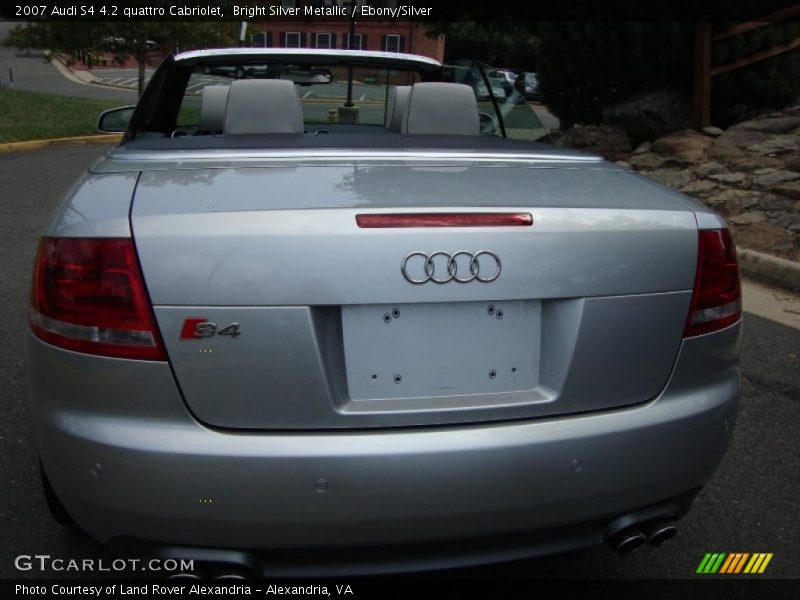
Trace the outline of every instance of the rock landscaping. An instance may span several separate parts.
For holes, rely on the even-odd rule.
[[[609,125],[578,127],[564,133],[557,143],[578,148],[601,155],[625,167],[631,168],[696,198],[725,217],[739,246],[800,262],[800,106],[737,124],[725,130],[709,126],[700,132],[689,129],[666,135],[630,150],[630,139],[620,127]]]

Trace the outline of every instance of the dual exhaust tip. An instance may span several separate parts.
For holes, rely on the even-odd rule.
[[[646,544],[655,547],[659,546],[676,535],[677,529],[674,516],[642,522],[633,521],[630,516],[618,520],[609,527],[605,536],[605,542],[617,553],[623,555],[628,554]],[[224,568],[217,568],[210,574],[212,579],[223,584],[234,584],[247,579],[253,574],[247,569],[238,568],[230,564],[226,564]],[[168,579],[173,582],[194,583],[207,580],[202,574],[194,573],[180,572],[172,574]]]
[[[638,525],[630,525],[606,537],[606,543],[616,552],[620,554],[628,554],[647,543],[654,547],[659,546],[676,535],[678,529],[672,521],[652,521]]]
[[[252,578],[252,574],[248,574],[235,570],[223,571],[210,578],[211,581],[225,585],[231,584],[235,584],[247,581]],[[208,582],[210,579],[194,572],[178,572],[166,577],[170,583],[184,584],[188,585]]]

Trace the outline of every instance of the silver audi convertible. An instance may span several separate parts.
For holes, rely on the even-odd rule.
[[[477,89],[492,89],[482,63],[443,64],[420,56],[359,51],[226,49],[187,52],[164,60],[137,105],[103,113],[100,130],[125,132],[122,142],[78,179],[42,235],[35,264],[29,313],[29,383],[47,501],[59,521],[73,523],[116,552],[190,559],[255,575],[398,572],[509,560],[606,542],[619,553],[667,541],[722,458],[730,441],[740,395],[741,292],[735,249],[724,221],[702,204],[603,159],[536,141],[547,134],[518,89],[508,98],[478,98]]]

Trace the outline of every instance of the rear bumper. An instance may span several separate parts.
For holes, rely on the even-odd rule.
[[[655,400],[631,408],[557,418],[479,425],[354,432],[229,432],[212,430],[196,422],[186,410],[167,364],[90,357],[58,350],[33,338],[29,340],[30,386],[42,460],[58,496],[79,525],[101,542],[130,537],[179,545],[230,548],[294,548],[421,543],[549,529],[580,523],[604,523],[628,512],[673,498],[705,484],[728,447],[740,393],[740,374],[737,364],[740,324],[725,331],[684,341],[667,389]],[[601,542],[603,528],[594,525],[573,538],[572,546]],[[527,554],[567,549],[551,542],[529,546]]]
[[[551,528],[433,542],[346,547],[253,550],[175,545],[125,537],[113,540],[110,545],[113,552],[121,556],[185,560],[195,560],[195,570],[223,574],[231,571],[261,577],[323,577],[347,575],[374,575],[456,568],[522,559],[565,551],[598,543],[608,533],[609,517]],[[696,489],[647,507],[626,513],[625,517],[638,523],[659,519],[665,515],[682,515],[687,512],[698,490]]]

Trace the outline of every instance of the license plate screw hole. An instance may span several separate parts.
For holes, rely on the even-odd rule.
[[[371,377],[371,379],[376,380],[378,378],[377,374],[372,374]]]
[[[385,313],[383,317],[383,321],[387,324],[388,324],[391,322],[392,318],[391,314],[389,313]]]
[[[497,375],[497,374],[496,370],[493,369],[489,371],[489,378],[491,379],[495,379]]]
[[[493,305],[489,305],[487,309],[487,311],[488,315],[493,316],[495,313],[495,306]]]
[[[511,370],[512,373],[516,373],[517,372],[517,368],[516,367],[512,367]]]
[[[394,308],[391,313],[392,317],[396,319],[397,318],[399,318],[400,314],[400,312],[398,308]]]
[[[499,319],[503,319],[503,311],[500,309],[499,308],[496,312],[496,318]]]
[[[393,379],[395,384],[400,384],[402,381],[402,377],[400,374],[396,374]]]

